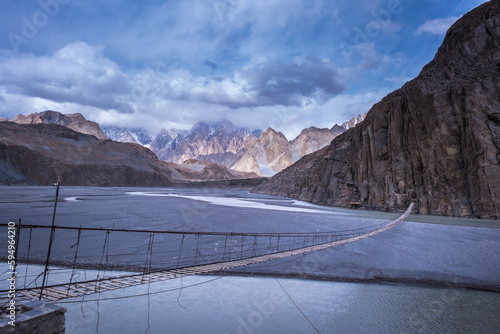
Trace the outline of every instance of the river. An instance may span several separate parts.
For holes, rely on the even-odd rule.
[[[236,276],[197,276],[106,292],[61,303],[67,310],[67,333],[238,333],[500,333],[500,293],[476,289],[492,290],[500,286],[500,232],[497,221],[446,218],[412,215],[405,222],[372,238],[335,248],[234,270]],[[321,207],[285,198],[250,194],[244,191],[228,190],[61,187],[56,225],[157,230],[239,232],[314,232],[338,230],[368,226],[395,218],[400,214]],[[23,224],[51,224],[55,187],[0,187],[0,218],[2,222],[22,220]],[[129,240],[127,247],[139,247],[144,240]],[[0,239],[0,255],[5,253],[6,239],[3,235]],[[469,286],[477,289],[449,288],[455,285]],[[29,271],[38,272],[41,267],[31,266]],[[0,272],[4,272],[6,264],[1,263]],[[87,269],[86,274],[93,276],[95,272]],[[41,245],[47,244],[42,240],[36,240]]]

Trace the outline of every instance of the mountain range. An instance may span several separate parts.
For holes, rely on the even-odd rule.
[[[272,176],[290,165],[302,157],[319,149],[329,144],[333,138],[345,131],[344,127],[336,125],[330,129],[313,127],[305,129],[293,140],[289,141],[282,133],[270,128],[265,132],[238,127],[226,119],[214,124],[208,124],[204,122],[198,122],[190,130],[162,129],[154,139],[143,129],[130,129],[115,127],[104,127],[103,130],[107,137],[116,141],[138,143],[151,149],[161,160],[181,164],[189,160],[205,161],[215,163],[240,172],[253,173],[260,176]],[[361,115],[347,123],[354,127],[353,122],[363,120]]]
[[[0,184],[23,184],[50,185],[55,182],[60,182],[65,185],[89,186],[170,186],[182,184],[188,181],[212,181],[257,178],[257,174],[234,171],[216,164],[191,160],[181,165],[162,161],[150,150],[138,144],[117,142],[109,139],[99,139],[94,135],[84,134],[62,125],[51,123],[19,124],[3,120],[0,124]]]
[[[190,131],[168,130],[163,130],[159,135],[161,139],[155,138],[151,147],[161,160],[179,163],[192,159],[208,161],[230,167],[239,159],[244,151],[255,142],[256,138],[261,134],[260,130],[251,131],[245,128],[239,128],[227,120],[222,120],[221,122],[211,125],[204,122],[200,122],[194,125]]]
[[[125,128],[113,126],[109,126],[107,127],[102,127],[102,131],[106,137],[114,141],[123,142],[136,143],[149,148],[153,140],[152,136],[150,134],[146,129],[142,128]]]
[[[273,175],[287,167],[296,161],[301,157],[327,145],[333,138],[345,130],[337,125],[330,129],[321,129],[313,127],[303,130],[299,136],[292,141],[288,141],[283,134],[270,128],[265,132],[243,128],[239,128],[229,121],[225,120],[210,125],[201,121],[194,125],[191,130],[164,129],[153,139],[147,130],[140,128],[130,129],[118,127],[100,127],[97,123],[87,120],[80,114],[73,114],[65,115],[51,110],[40,113],[33,113],[27,116],[19,115],[12,119],[1,119],[0,121],[11,122],[18,124],[55,124],[64,126],[81,133],[92,135],[101,140],[109,139],[119,142],[138,144],[150,149],[163,161],[169,162],[174,169],[178,171],[180,179],[194,181],[221,180],[230,179],[253,178]]]

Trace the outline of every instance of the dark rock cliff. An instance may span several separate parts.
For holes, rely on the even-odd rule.
[[[451,216],[470,216],[488,218],[500,218],[500,1],[495,0],[484,4],[467,14],[451,27],[435,57],[421,72],[419,76],[374,105],[362,123],[334,139],[331,145],[300,160],[257,188],[256,191],[289,196],[319,204],[348,207],[352,202],[360,202],[362,206],[377,209],[399,209],[407,206],[410,201],[417,202],[416,211],[420,213]]]

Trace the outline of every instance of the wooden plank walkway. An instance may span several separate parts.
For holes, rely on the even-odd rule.
[[[357,241],[368,238],[383,232],[393,227],[402,221],[408,216],[415,204],[411,203],[406,212],[401,216],[381,228],[356,236],[344,239],[291,250],[273,253],[244,259],[204,265],[140,274],[135,274],[126,276],[101,279],[83,282],[76,282],[58,285],[48,286],[43,289],[43,299],[47,301],[51,301],[55,302],[64,299],[77,297],[134,286],[158,282],[187,276],[213,273],[229,269],[265,262],[297,255],[301,255]],[[38,300],[40,295],[40,288],[31,288],[24,290],[18,290],[16,298],[20,295],[21,299],[29,299]],[[7,293],[0,293],[0,305],[7,301]]]

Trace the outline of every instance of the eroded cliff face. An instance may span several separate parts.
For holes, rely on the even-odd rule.
[[[416,209],[418,213],[461,217],[470,216],[488,218],[500,218],[500,1],[492,1],[482,5],[466,15],[451,28],[433,61],[426,65],[418,77],[373,106],[362,123],[334,139],[330,146],[307,156],[275,176],[268,182],[258,187],[257,191],[288,196],[320,204],[348,207],[352,202],[359,202],[366,207],[380,209],[398,209],[406,207],[410,201],[417,202]]]

